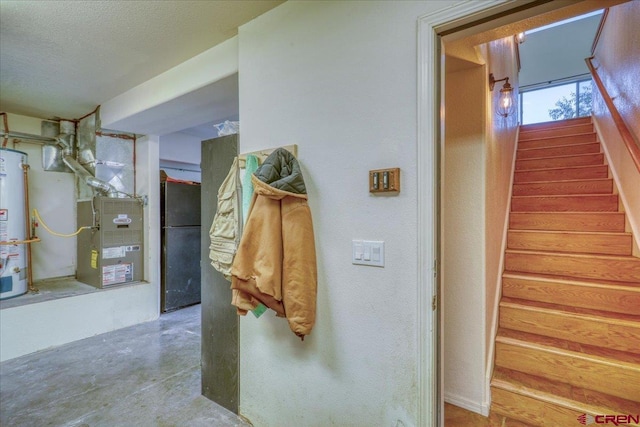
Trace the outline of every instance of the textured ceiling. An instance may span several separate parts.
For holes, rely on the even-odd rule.
[[[0,110],[41,118],[61,117],[70,119],[80,117],[92,111],[97,106],[202,52],[236,35],[238,27],[283,2],[283,0],[204,1],[174,0],[40,1],[14,1],[0,0]]]

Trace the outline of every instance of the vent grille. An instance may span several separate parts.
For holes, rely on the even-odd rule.
[[[142,231],[138,230],[119,230],[115,231],[104,231],[104,240],[103,245],[106,246],[131,245],[132,244],[141,244],[143,239]]]
[[[129,201],[128,202],[113,200],[109,200],[104,202],[103,209],[103,213],[112,215],[125,214],[134,214],[137,212],[136,208],[136,204]]]

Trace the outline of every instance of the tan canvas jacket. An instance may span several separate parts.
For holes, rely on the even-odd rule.
[[[312,219],[303,182],[297,162],[291,153],[281,148],[280,159],[270,163],[271,156],[278,155],[275,151],[252,177],[254,193],[247,221],[231,270],[233,295],[232,303],[237,307],[239,314],[243,315],[261,303],[275,311],[278,316],[287,318],[291,330],[301,338],[310,333],[315,323],[317,282],[316,257]],[[300,174],[292,181],[292,174]],[[277,182],[286,177],[284,182]],[[288,190],[275,188],[279,186]]]

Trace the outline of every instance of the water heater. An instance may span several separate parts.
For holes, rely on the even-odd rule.
[[[10,242],[23,242],[27,238],[25,210],[24,165],[27,165],[27,154],[22,152],[5,148],[0,148],[0,242],[4,242],[0,246],[0,300],[25,294],[28,288],[27,279],[27,272],[28,268],[26,256],[26,244]]]
[[[77,280],[99,288],[104,288],[143,280],[143,209],[142,202],[136,199],[128,198],[111,198],[103,196],[96,196],[92,200],[78,202],[77,208],[78,220],[78,226],[92,226],[91,230],[85,230],[78,235],[77,242]]]

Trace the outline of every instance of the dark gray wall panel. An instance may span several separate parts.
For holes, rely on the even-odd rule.
[[[231,304],[231,293],[230,284],[223,276],[211,266],[209,255],[209,229],[216,213],[217,191],[231,168],[234,158],[238,153],[238,135],[231,135],[202,142],[202,157],[201,161],[202,179],[201,189],[202,221],[202,253],[201,257],[202,279],[202,394],[213,401],[234,412],[238,413],[239,379],[239,321],[235,308]]]

